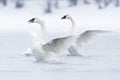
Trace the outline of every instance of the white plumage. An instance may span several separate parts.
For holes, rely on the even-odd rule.
[[[85,44],[92,38],[99,34],[109,32],[111,31],[99,30],[86,30],[86,31],[79,35],[78,36],[76,39],[75,45],[74,43],[68,50],[70,53],[70,55],[76,56],[80,55],[78,56],[83,56],[85,55],[81,53],[80,50],[84,45]]]
[[[47,42],[45,38],[46,37],[45,33],[46,35],[44,24],[44,22],[37,18],[34,18],[28,21],[31,23],[35,23],[40,24],[41,28],[41,32],[39,28],[38,29],[37,35],[36,33],[31,33],[33,37],[33,42],[31,48],[31,50],[29,48],[29,51],[33,51],[32,52],[33,54],[37,60],[38,61],[52,61],[57,59],[53,58],[57,55],[57,56],[60,55],[71,55],[75,56],[78,55],[82,55],[80,51],[81,47],[86,43],[94,36],[100,33],[106,32],[108,31],[100,30],[88,30],[77,36],[77,37],[74,35],[73,34],[75,28],[75,24],[74,21],[70,15],[66,15],[61,18],[63,19],[68,19],[72,22],[72,26],[67,36],[59,38],[54,39],[48,42]]]
[[[28,21],[31,23],[37,23],[41,25],[41,33],[39,33],[39,36],[33,36],[33,40],[32,47],[31,47],[33,55],[34,55],[38,62],[39,61],[45,61],[54,60],[54,58],[51,58],[51,56],[60,55],[68,53],[68,48],[74,43],[76,39],[75,36],[72,36],[74,29],[74,22],[71,18],[73,17],[66,15],[63,17],[61,18],[64,19],[70,19],[73,24],[71,29],[70,30],[70,34],[65,37],[53,39],[53,40],[46,43],[44,43],[45,39],[44,40],[45,34],[45,32],[43,26],[44,28],[42,21],[37,18],[34,18]]]
[[[45,25],[44,21],[42,21],[37,18],[33,18],[32,20],[31,18],[31,22],[29,20],[29,24],[30,23],[36,23],[40,25],[40,27],[37,26],[37,28],[36,26],[34,30],[33,28],[30,32],[31,36],[33,37],[33,41],[40,42],[40,43],[44,43],[45,45],[46,39],[46,30],[44,26]],[[22,53],[26,56],[33,56],[32,49],[31,51],[31,46],[29,46],[26,50],[26,51]],[[35,21],[32,22],[33,19]],[[40,29],[41,27],[41,31]]]
[[[30,46],[26,49],[27,50],[23,52],[23,55],[28,56],[32,56],[33,54],[32,53],[31,46]]]

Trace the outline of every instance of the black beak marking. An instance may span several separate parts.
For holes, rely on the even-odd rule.
[[[32,18],[32,19],[27,22],[33,23],[35,19],[36,18]]]
[[[66,15],[61,18],[62,19],[66,19],[67,15]]]

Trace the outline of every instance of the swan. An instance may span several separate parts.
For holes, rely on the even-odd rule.
[[[51,59],[51,56],[53,56],[64,54],[67,52],[68,52],[68,48],[75,42],[76,39],[73,35],[72,37],[74,30],[74,26],[75,28],[74,22],[71,16],[66,15],[61,18],[62,19],[68,19],[72,22],[72,26],[70,30],[70,32],[67,36],[59,38],[54,39],[48,42],[45,42],[45,27],[42,22],[39,18],[33,18],[28,21],[30,23],[35,23],[40,24],[41,28],[41,33],[40,31],[39,36],[35,36],[35,35],[33,36],[33,40],[31,48],[32,52],[34,56],[37,60],[37,61],[41,61],[45,62],[51,60],[53,61],[55,59],[52,57]]]
[[[40,28],[43,29],[41,30],[42,32],[41,33],[38,31],[38,33],[37,34],[35,32],[32,31],[30,33],[32,35],[33,38],[37,38],[36,40],[38,40],[41,41],[41,39],[42,39],[42,40],[45,43],[46,42],[46,37],[45,38],[46,30],[44,26],[45,24],[43,20],[39,22],[37,22],[38,21],[40,20],[38,18],[34,18],[31,21],[33,20],[36,19],[36,22],[34,21],[34,23],[39,23],[42,28]],[[31,46],[28,47],[28,48],[26,49],[26,51],[23,52],[23,55],[25,55],[25,56],[33,56],[33,53],[32,53]],[[40,36],[39,34],[41,34],[42,33],[42,38],[39,38]],[[29,22],[29,23],[32,23],[32,22]],[[36,37],[35,36],[36,36]],[[39,38],[39,39],[38,38]]]
[[[80,50],[84,45],[85,44],[91,39],[97,35],[103,33],[107,33],[112,31],[100,30],[87,30],[85,31],[81,34],[77,35],[76,40],[73,45],[71,45],[68,49],[69,54],[67,55],[76,56],[85,56],[85,54],[82,54],[80,51]],[[70,19],[72,21],[73,21],[71,17]],[[76,23],[72,23],[73,25]],[[69,16],[68,14],[67,16]]]

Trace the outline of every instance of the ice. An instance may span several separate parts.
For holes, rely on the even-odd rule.
[[[1,52],[0,57],[0,79],[3,80],[22,80],[20,79],[25,80],[27,79],[32,80],[36,79],[37,80],[41,79],[44,80],[62,80],[60,79],[67,80],[65,79],[74,80],[81,80],[79,79],[86,80],[108,80],[112,80],[114,79],[119,80],[120,78],[119,76],[120,72],[120,49],[120,42],[119,44],[120,39],[120,35],[118,34],[112,33],[108,34],[100,35],[95,38],[94,38],[86,45],[81,49],[81,52],[87,55],[89,55],[84,57],[76,56],[67,56],[61,57],[62,61],[59,63],[42,63],[36,62],[36,60],[33,56],[29,57],[27,57],[21,54],[27,47],[30,43],[31,37],[28,33],[21,33],[23,34],[17,33],[6,34],[8,33],[5,34],[1,34],[0,39],[0,48]]]

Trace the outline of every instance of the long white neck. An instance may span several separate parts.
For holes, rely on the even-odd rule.
[[[42,37],[44,44],[46,41],[46,30],[44,24],[44,22],[42,22],[40,23],[41,29],[41,39]]]
[[[70,30],[68,35],[71,36],[72,36],[75,29],[75,23],[73,19],[72,18],[71,16],[70,19],[70,20],[72,24],[72,26]]]
[[[36,29],[38,29],[37,32],[33,33],[33,43],[36,44],[45,44],[46,40],[46,30],[44,26],[44,23],[41,21],[39,21],[38,24],[40,25],[41,29],[41,31],[39,27]]]

